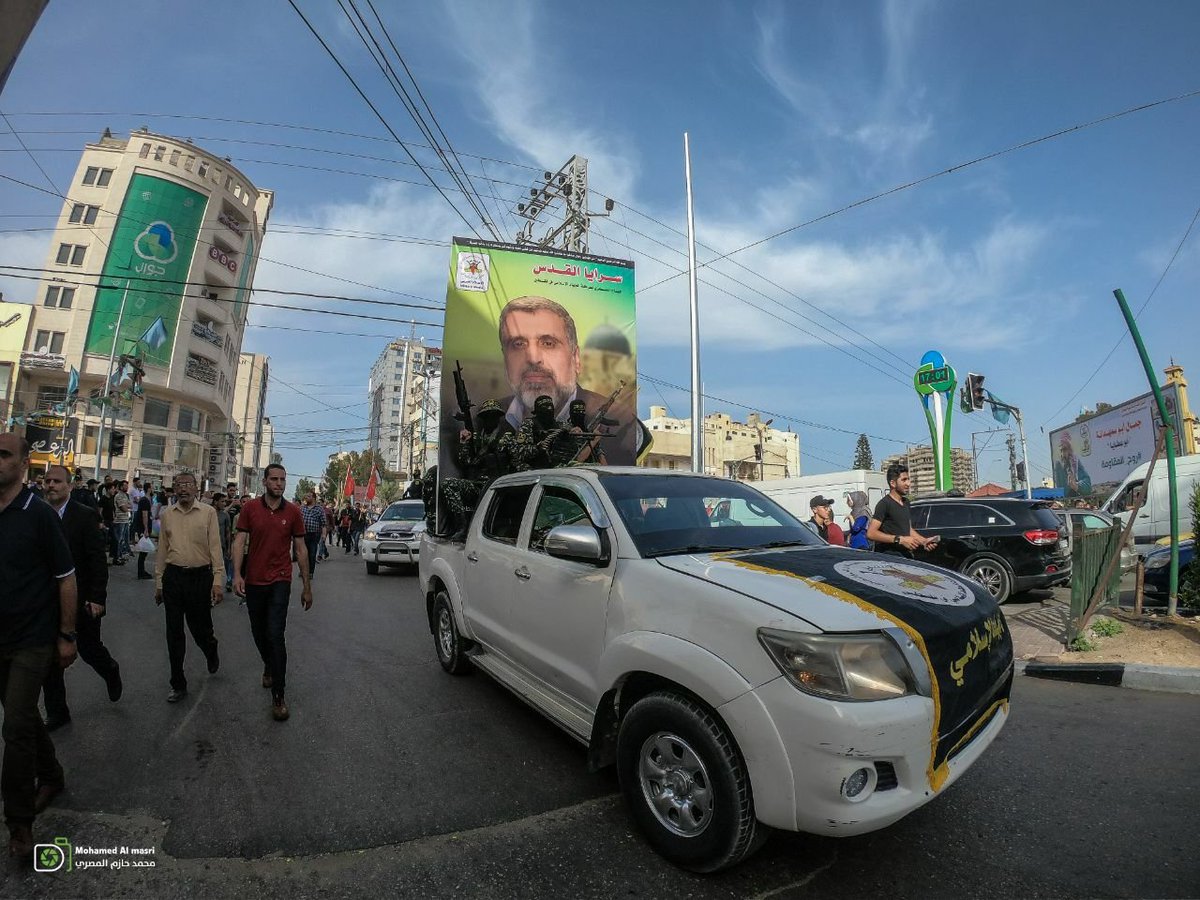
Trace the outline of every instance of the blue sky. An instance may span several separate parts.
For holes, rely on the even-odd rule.
[[[592,187],[617,201],[617,213],[592,231],[593,251],[634,258],[643,289],[683,268],[682,132],[691,133],[697,226],[702,244],[727,252],[865,198],[977,157],[1136,106],[1200,89],[1194,50],[1200,7],[1191,2],[938,3],[907,0],[889,3],[511,3],[375,4],[448,135],[472,172],[503,200],[515,201],[533,176],[577,153],[589,158]],[[1136,309],[1147,301],[1199,208],[1200,96],[1163,105],[1012,152],[792,231],[700,272],[704,389],[743,406],[706,401],[706,409],[742,417],[754,407],[799,431],[805,473],[849,467],[857,432],[870,432],[876,458],[929,438],[910,375],[925,350],[939,348],[959,372],[985,372],[989,389],[1025,410],[1034,476],[1049,472],[1047,432],[1099,400],[1116,402],[1146,391],[1145,378],[1128,338],[1100,365],[1125,330],[1111,291],[1120,286]],[[278,192],[256,285],[409,302],[400,292],[442,303],[449,239],[467,226],[423,180],[284,0],[247,4],[215,1],[177,16],[162,1],[101,4],[55,0],[48,7],[4,90],[0,105],[56,184],[67,185],[83,141],[145,125],[229,155],[258,185]],[[329,450],[364,444],[367,370],[390,334],[407,335],[408,325],[257,309],[243,349],[271,354],[276,381],[268,395],[281,453],[294,474],[320,472]],[[1172,357],[1199,380],[1200,260],[1195,229],[1138,321],[1158,369]],[[639,370],[664,382],[688,384],[686,278],[638,292]],[[420,137],[333,2],[297,1],[405,141]],[[0,183],[0,263],[41,266],[48,234],[15,230],[50,226],[60,205],[51,196]],[[299,305],[436,323],[441,313],[313,300]],[[640,406],[666,403],[674,415],[688,415],[687,394],[643,382]],[[245,119],[361,133],[376,140],[158,114]],[[42,177],[25,153],[2,152],[0,172],[36,184]],[[421,238],[414,244],[297,232],[314,227]],[[955,445],[970,447],[971,432],[999,426],[978,413],[955,421]],[[980,459],[983,478],[1006,481],[1007,455],[989,450]],[[0,278],[6,299],[30,299],[28,283]],[[0,150],[18,150],[14,136],[0,132]],[[440,329],[419,327],[416,332],[438,343]]]

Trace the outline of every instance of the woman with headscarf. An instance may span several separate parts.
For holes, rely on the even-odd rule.
[[[857,549],[870,549],[870,543],[866,536],[871,513],[868,503],[868,494],[863,491],[846,492],[845,499],[852,512],[848,520],[847,539],[847,546]]]

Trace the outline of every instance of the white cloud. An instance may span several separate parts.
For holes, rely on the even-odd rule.
[[[0,264],[38,269],[45,265],[52,231],[40,231],[29,233],[0,234]],[[0,272],[0,291],[7,302],[36,302],[37,281],[18,276],[28,276],[36,280],[40,274],[36,272]]]

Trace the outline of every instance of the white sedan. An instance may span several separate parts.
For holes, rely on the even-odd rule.
[[[360,553],[366,564],[366,570],[369,575],[378,574],[379,567],[411,566],[418,563],[421,537],[426,529],[424,503],[418,500],[400,500],[389,505],[378,520],[367,527],[360,543]]]

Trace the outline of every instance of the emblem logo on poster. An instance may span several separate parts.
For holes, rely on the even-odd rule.
[[[488,290],[490,278],[490,257],[486,254],[470,252],[460,252],[458,255],[455,285],[458,290],[465,291],[482,292]]]
[[[177,255],[178,248],[172,228],[167,222],[161,220],[152,223],[138,236],[134,243],[134,250],[137,255],[150,262],[164,265],[173,261]]]
[[[974,603],[974,596],[967,586],[950,575],[944,575],[900,562],[848,561],[839,563],[834,566],[835,571],[852,581],[930,604],[950,606],[967,606]]]

